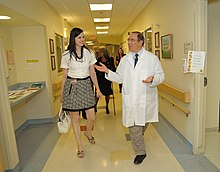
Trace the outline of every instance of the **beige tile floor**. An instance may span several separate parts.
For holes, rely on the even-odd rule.
[[[85,157],[83,159],[79,159],[76,155],[76,145],[73,132],[70,129],[69,133],[61,135],[54,149],[46,163],[43,169],[43,172],[69,172],[73,171],[88,172],[96,172],[98,171],[107,172],[111,171],[116,172],[128,171],[137,172],[141,171],[158,172],[175,172],[184,171],[179,163],[175,158],[152,125],[149,126],[145,134],[145,140],[147,148],[147,152],[148,156],[141,165],[133,165],[133,159],[135,155],[130,141],[127,141],[125,136],[128,132],[127,128],[123,127],[121,120],[121,96],[118,92],[116,87],[115,96],[116,116],[113,115],[113,109],[112,100],[110,100],[110,115],[105,114],[105,109],[101,108],[98,108],[97,118],[93,134],[96,140],[96,144],[94,145],[90,144],[87,139],[83,134],[83,132],[81,136],[83,143],[85,153]],[[104,96],[101,102],[100,100],[98,107],[104,107]],[[81,119],[81,124],[84,126],[85,120]]]
[[[205,152],[204,156],[205,155],[213,164],[215,164],[218,169],[220,169],[220,132],[214,131],[210,132],[207,132],[206,135]]]

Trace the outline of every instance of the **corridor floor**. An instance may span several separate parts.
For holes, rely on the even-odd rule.
[[[99,102],[98,107],[97,117],[93,133],[97,144],[91,144],[84,135],[82,130],[81,134],[81,138],[84,146],[85,156],[83,159],[79,159],[76,154],[76,144],[72,128],[67,134],[57,135],[57,129],[55,124],[35,125],[31,126],[24,130],[17,138],[20,159],[21,169],[22,172],[70,172],[74,171],[85,172],[96,172],[100,171],[105,172],[123,172],[127,171],[136,172],[142,171],[157,172],[177,172],[181,171],[194,172],[216,172],[220,171],[205,155],[193,155],[189,146],[186,145],[160,115],[160,123],[150,124],[146,131],[144,136],[147,150],[147,157],[141,165],[133,165],[133,159],[135,155],[129,137],[127,128],[122,125],[121,118],[121,95],[117,90],[118,85],[114,85],[115,89],[115,104],[116,114],[114,116],[113,99],[110,100],[110,114],[106,115],[104,105],[105,105],[104,98]],[[85,125],[85,121],[82,117],[81,121],[81,125]],[[31,133],[35,130],[34,137]],[[39,141],[41,139],[40,143],[33,140],[35,139]],[[36,136],[38,135],[43,135],[43,137]]]

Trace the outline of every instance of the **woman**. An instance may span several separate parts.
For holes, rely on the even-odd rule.
[[[116,57],[117,62],[117,66],[118,66],[120,61],[121,61],[122,57],[126,55],[125,53],[124,55],[124,52],[122,48],[119,48],[118,51],[118,55]],[[119,92],[121,93],[122,88],[122,84],[119,84]]]
[[[105,73],[100,71],[96,70],[97,77],[99,86],[102,93],[105,97],[106,105],[106,114],[109,114],[110,112],[108,106],[109,102],[109,98],[113,93],[112,86],[112,82],[106,79],[105,77]],[[99,65],[100,61],[101,62],[106,65],[106,67],[113,71],[115,71],[114,61],[113,57],[109,57],[109,53],[106,48],[102,47],[104,48],[100,48],[100,56],[97,60],[96,64]],[[97,102],[98,104],[98,99]]]
[[[96,59],[94,53],[84,45],[85,37],[82,29],[78,28],[73,28],[71,31],[69,44],[67,50],[63,54],[61,62],[61,66],[64,70],[62,89],[61,95],[62,99],[62,107],[64,111],[69,111],[71,116],[72,121],[72,125],[76,140],[77,144],[77,155],[79,158],[83,158],[85,154],[83,148],[80,135],[80,120],[79,111],[86,110],[87,118],[87,122],[86,126],[87,130],[83,133],[88,139],[90,143],[95,144],[95,140],[91,132],[93,126],[95,121],[95,114],[94,107],[96,103],[94,96],[93,85],[94,83],[96,90],[96,94],[99,99],[102,95],[99,88],[94,67],[95,62],[96,64]]]

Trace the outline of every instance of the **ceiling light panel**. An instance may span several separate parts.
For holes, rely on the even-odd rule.
[[[110,22],[110,18],[94,18],[94,22]]]
[[[104,31],[102,32],[97,32],[97,34],[108,34],[108,31]]]
[[[109,26],[96,26],[97,31],[98,30],[105,29],[109,29]]]
[[[8,20],[12,18],[9,16],[1,16],[0,14],[0,20]]]
[[[90,7],[91,11],[99,11],[112,10],[112,4],[90,4]]]

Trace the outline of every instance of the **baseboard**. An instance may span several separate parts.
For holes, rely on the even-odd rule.
[[[7,172],[20,172],[21,170],[20,165],[18,163],[14,169],[6,170],[4,171]]]
[[[20,127],[15,130],[15,135],[17,136],[26,128],[30,125],[41,124],[54,123],[56,121],[56,117],[52,118],[48,118],[40,119],[30,119],[23,123]]]
[[[215,127],[211,128],[207,128],[206,127],[205,132],[208,132],[219,131],[219,128],[218,127]]]
[[[177,130],[162,114],[159,114],[159,117],[163,119],[162,120],[173,130],[171,131],[175,131],[173,132],[178,135],[178,136],[187,146],[188,147],[192,150],[193,147],[191,143]]]

